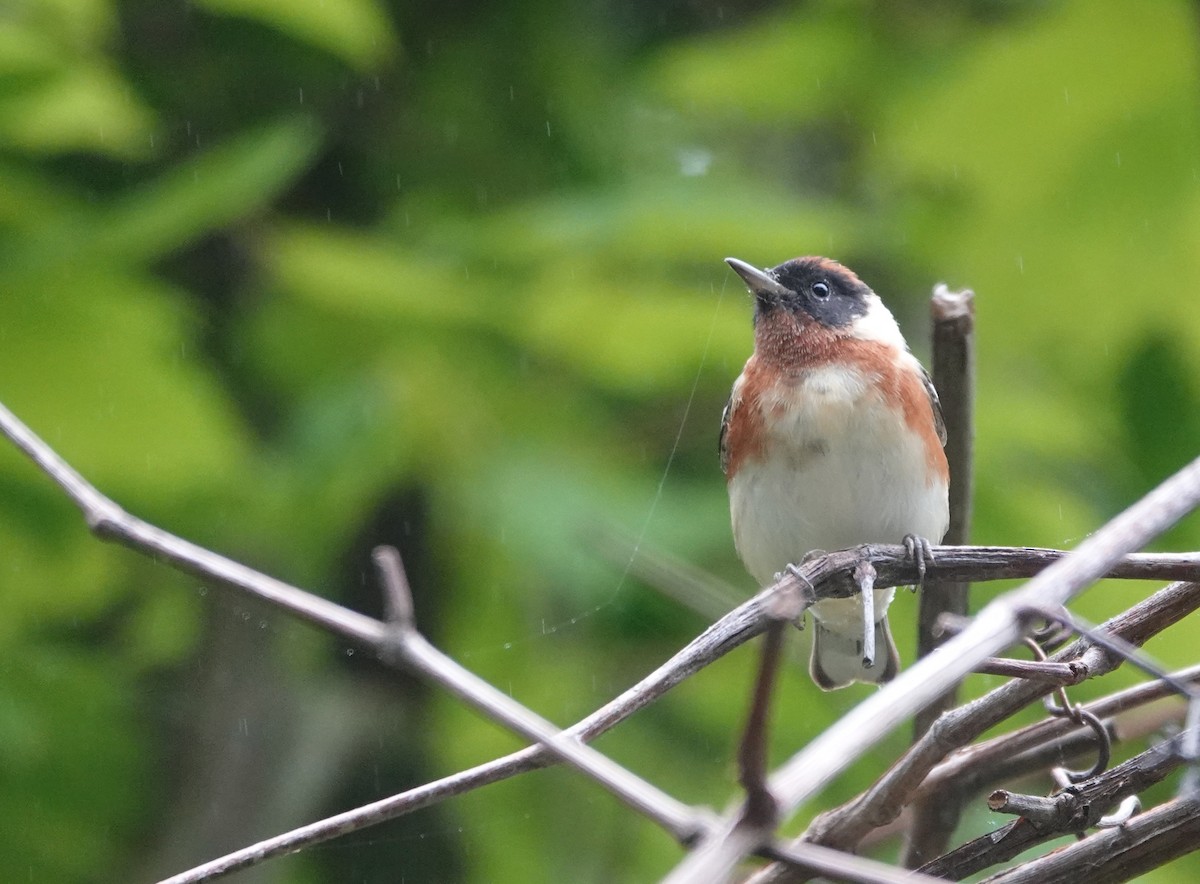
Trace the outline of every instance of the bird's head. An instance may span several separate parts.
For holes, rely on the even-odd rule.
[[[834,260],[822,257],[799,257],[763,271],[737,258],[727,258],[726,262],[744,280],[755,300],[755,327],[787,326],[797,330],[802,336],[816,334],[823,338],[830,336],[855,338],[897,346],[903,350],[906,345],[892,315],[874,292],[851,270]]]

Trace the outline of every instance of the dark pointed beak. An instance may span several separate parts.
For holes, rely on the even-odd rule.
[[[788,289],[766,272],[736,258],[729,257],[724,260],[744,281],[752,294],[761,299],[774,300],[791,293]]]

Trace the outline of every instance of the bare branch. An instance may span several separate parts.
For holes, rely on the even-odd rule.
[[[1183,763],[1178,740],[1157,745],[1086,781],[1070,786],[1051,798],[997,792],[987,801],[992,810],[1019,814],[1022,818],[972,841],[922,866],[921,871],[942,878],[960,879],[1012,858],[1032,847],[1063,834],[1081,832],[1095,826],[1110,808],[1126,796],[1136,794],[1165,778]]]
[[[971,520],[974,389],[974,293],[969,290],[953,292],[944,285],[938,285],[930,302],[933,326],[932,379],[938,393],[947,433],[946,452],[950,470],[950,524],[943,542],[949,545],[963,545],[969,541]],[[964,581],[936,580],[928,582],[921,592],[918,621],[918,655],[924,657],[942,642],[937,628],[939,616],[944,612],[966,615],[968,586]],[[954,694],[949,692],[916,719],[917,737],[941,711],[952,704]]]
[[[980,582],[1004,579],[1035,577],[1073,553],[1060,550],[1026,547],[947,546],[933,546],[934,563],[928,566],[927,579]],[[1152,554],[1135,553],[1115,558],[1096,579],[1114,578],[1161,581],[1165,580],[1200,581],[1200,552]],[[876,588],[911,585],[918,576],[902,545],[868,545],[852,550],[856,555],[869,559],[878,572]],[[846,577],[839,577],[837,594],[848,595],[854,591]],[[821,596],[836,594],[829,587],[822,587]]]
[[[1015,660],[1008,658],[989,658],[975,668],[977,673],[1019,678],[1025,678],[1050,682],[1057,685],[1074,685],[1088,676],[1078,664]]]
[[[770,619],[763,606],[784,603],[797,615],[812,599],[812,588],[821,596],[846,596],[855,591],[852,569],[866,559],[878,570],[877,587],[912,583],[916,570],[903,547],[867,546],[819,557],[730,613],[655,672],[564,734],[437,652],[415,632],[397,648],[396,627],[346,609],[197,546],[127,514],[83,479],[7,410],[0,406],[0,429],[53,478],[79,506],[92,530],[102,539],[114,540],[177,567],[247,592],[377,654],[385,662],[402,662],[442,681],[463,698],[532,739],[547,741],[496,761],[255,846],[173,880],[201,880],[361,827],[519,772],[552,763],[557,754],[596,774],[606,763],[581,752],[581,743],[619,722],[712,661],[765,629]],[[979,580],[1031,573],[1064,555],[1056,551],[944,547],[935,550],[938,560],[930,576]],[[704,826],[704,818],[618,767],[613,777],[598,777],[624,798],[682,837]],[[1200,556],[1132,556],[1115,565],[1112,575],[1147,579],[1165,573],[1200,574]],[[734,838],[745,850],[772,849],[760,833],[738,833]],[[1058,569],[1077,580],[1079,566],[1069,567],[1087,547],[1087,543]],[[389,604],[392,613],[403,623],[403,603],[397,595]],[[1192,493],[1177,482],[1176,505]],[[391,574],[389,591],[396,591],[403,579]],[[795,793],[796,783],[783,781]],[[784,772],[794,771],[795,758]],[[1087,567],[1098,566],[1094,556]]]
[[[974,334],[974,292],[970,290],[953,291],[943,284],[938,284],[931,299],[932,337],[932,378],[939,397],[947,433],[946,452],[952,483],[950,494],[950,524],[946,538],[950,544],[965,544],[970,535],[973,469],[975,357]]]
[[[950,523],[943,543],[959,545],[969,543],[972,512],[975,360],[974,321],[974,293],[969,290],[954,292],[942,283],[935,288],[931,301],[932,335],[932,378],[939,395],[947,432],[946,453],[951,478],[949,492]],[[943,852],[958,822],[963,797],[951,787],[928,802],[917,801],[912,808],[912,820],[901,858],[902,865],[910,869]],[[963,581],[938,581],[927,582],[920,594],[917,631],[918,657],[922,657],[933,651],[942,641],[938,620],[943,613],[964,616],[968,610],[969,584]],[[920,737],[940,714],[957,704],[957,687],[952,687],[914,717],[914,740]]]
[[[503,692],[464,668],[442,653],[415,631],[403,632],[397,650],[404,662],[466,703],[515,732],[543,746],[566,763],[585,773],[629,806],[666,829],[681,842],[691,841],[709,825],[708,816],[685,805],[579,740],[574,734],[560,731],[555,725],[536,715]]]
[[[951,781],[963,781],[966,791],[975,791],[1030,767],[1021,761],[1023,756],[1072,732],[1082,733],[1084,729],[1067,719],[1049,717],[1039,722],[989,740],[959,749],[933,768],[919,789],[918,795],[935,795]],[[1142,683],[1081,706],[1083,710],[1099,717],[1106,717],[1171,695],[1175,692],[1166,681],[1158,680]],[[1200,664],[1173,672],[1174,680],[1190,682],[1200,681]]]
[[[969,627],[942,646],[936,654],[920,660],[877,693],[865,700],[790,759],[771,779],[771,789],[785,818],[877,741],[954,684],[982,661],[1012,644],[1024,634],[1029,609],[1063,605],[1110,569],[1122,556],[1137,549],[1173,525],[1200,502],[1200,461],[1199,457],[1083,542],[1075,552],[1055,563],[1019,589],[998,598],[979,613]],[[733,828],[728,821],[717,838],[706,838],[666,880],[676,883],[725,880],[745,855],[744,846],[726,838]],[[900,763],[888,773],[893,789],[908,797],[935,762],[961,743],[940,746],[935,725],[909,756],[910,764]],[[1025,686],[1040,684],[1026,680],[1015,684]]]
[[[1007,790],[996,790],[987,799],[988,808],[995,812],[1012,814],[1021,817],[1038,826],[1050,827],[1061,824],[1062,820],[1069,818],[1074,802],[1070,800],[1067,792],[1052,798],[1011,792]]]
[[[985,879],[985,884],[1071,884],[1080,880],[1080,871],[1085,869],[1088,884],[1114,884],[1132,879],[1171,860],[1200,848],[1200,801],[1181,798],[1156,807],[1120,826],[1096,832],[1082,841],[1061,848],[1019,867]]]
[[[377,650],[385,638],[386,626],[378,621],[290,585],[191,543],[130,515],[92,486],[4,406],[0,403],[0,430],[23,451],[70,496],[82,512],[90,529],[101,539],[117,541],[144,555],[166,562],[184,571],[217,581],[252,594],[292,615],[316,625],[359,646]]]
[[[761,828],[768,835],[774,830],[777,813],[775,803],[766,785],[768,762],[768,734],[769,712],[780,661],[786,621],[781,619],[771,624],[766,633],[751,706],[739,750],[739,780],[746,792],[745,811],[743,823]]]
[[[944,884],[944,880],[912,871],[899,869],[877,861],[813,844],[801,842],[785,846],[776,846],[764,851],[769,858],[786,863],[795,868],[811,874],[827,876],[838,881],[856,882],[860,884]]]
[[[164,884],[198,884],[355,831],[372,826],[504,779],[553,764],[557,760],[543,746],[535,745],[405,792],[265,840],[168,879]],[[651,703],[708,664],[761,633],[772,619],[764,610],[776,594],[771,589],[758,594],[712,626],[648,676],[564,732],[585,741],[592,740]]]
[[[384,589],[385,615],[388,623],[401,630],[415,630],[414,606],[411,590],[399,551],[392,546],[379,546],[373,552],[372,557],[378,570]]]
[[[885,774],[877,784],[857,799],[818,817],[805,835],[807,839],[844,849],[852,847],[866,832],[889,822],[911,798],[916,788],[936,763],[949,751],[965,744],[1031,702],[1050,693],[1055,686],[1045,682],[1022,680],[1007,683],[972,702],[944,714],[923,738]],[[1137,645],[1200,608],[1200,584],[1180,583],[1166,587],[1106,623],[1105,630]],[[1110,672],[1124,661],[1120,658],[1081,639],[1055,654],[1052,662],[1074,661],[1094,677]]]

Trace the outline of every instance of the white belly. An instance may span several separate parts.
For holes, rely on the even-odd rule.
[[[898,543],[911,532],[936,543],[942,539],[948,523],[946,488],[939,480],[929,483],[923,442],[906,428],[901,417],[868,394],[861,378],[841,370],[811,377],[804,384],[803,406],[790,408],[776,421],[762,461],[747,460],[729,482],[733,531],[737,549],[745,565],[760,586],[770,585],[776,574],[814,549],[829,551],[868,542]],[[855,620],[856,599],[847,603],[823,603],[814,614],[824,620]],[[892,589],[877,592],[878,618],[891,600]],[[760,405],[768,413],[774,404],[767,400]]]

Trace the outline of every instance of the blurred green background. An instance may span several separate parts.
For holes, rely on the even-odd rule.
[[[752,589],[733,552],[715,447],[718,413],[751,344],[748,297],[721,259],[730,254],[766,266],[799,254],[831,254],[857,270],[891,305],[919,356],[927,358],[927,295],[937,280],[978,291],[977,543],[1071,546],[1200,450],[1200,216],[1197,4],[1182,2],[764,2],[466,2],[462,0],[10,0],[0,8],[0,398],[100,487],[138,516],[369,614],[381,608],[368,550],[386,541],[404,552],[424,632],[465,664],[559,724],[573,722],[645,674],[704,627],[705,621],[636,579],[635,539]],[[427,782],[521,745],[443,695],[241,598],[92,539],[63,495],[7,444],[0,446],[0,880],[149,881],[311,820]],[[246,882],[650,880],[682,855],[667,836],[573,773],[551,769],[499,784],[234,878]],[[599,747],[686,801],[722,807],[736,794],[731,758],[755,657],[744,648],[601,740]],[[772,752],[781,761],[864,695],[865,687],[822,696],[797,662],[781,684]],[[860,789],[906,741],[901,733],[823,796],[826,805]],[[1151,590],[1133,583],[1099,587],[1078,608],[1100,620]],[[1195,662],[1200,627],[1183,624],[1150,648],[1169,663]],[[903,654],[912,659],[915,600],[904,595],[892,609]],[[1161,541],[1170,550],[1200,547],[1195,517]],[[1200,863],[1186,859],[1147,880],[1193,881]],[[964,821],[964,837],[998,824],[978,810]],[[1079,694],[1131,680],[1126,672]]]

